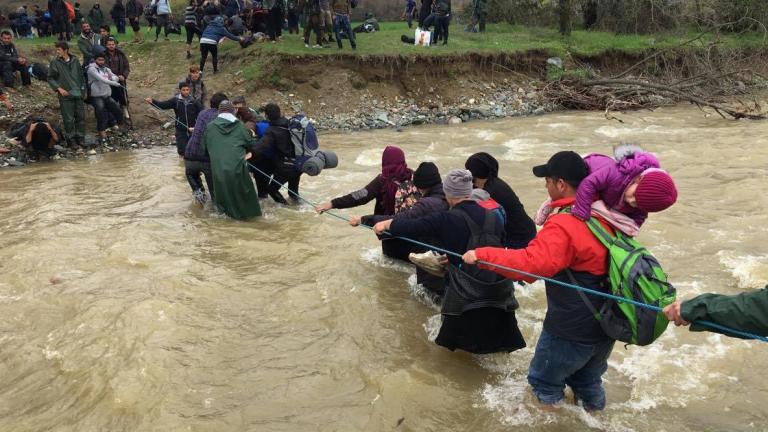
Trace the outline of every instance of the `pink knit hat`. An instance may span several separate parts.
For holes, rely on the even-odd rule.
[[[668,208],[676,202],[678,193],[673,180],[666,171],[658,169],[651,169],[643,173],[635,192],[635,197],[638,209],[647,212],[657,212],[662,211]]]

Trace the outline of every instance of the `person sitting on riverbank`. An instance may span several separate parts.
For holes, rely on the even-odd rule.
[[[206,197],[205,190],[200,175],[204,176],[212,202],[214,198],[213,181],[209,155],[204,150],[201,144],[204,132],[208,124],[218,116],[221,102],[228,99],[226,95],[220,92],[216,92],[212,97],[210,101],[210,108],[202,111],[197,116],[194,129],[186,147],[184,155],[185,165],[185,174],[192,190],[194,199],[201,205],[206,202]]]
[[[202,149],[209,153],[213,178],[214,202],[220,211],[235,219],[248,219],[254,217],[261,216],[261,212],[258,197],[248,171],[246,161],[250,156],[249,151],[255,144],[255,140],[251,134],[239,120],[234,116],[235,108],[228,100],[220,102],[219,109],[219,115],[207,125],[203,136]]]
[[[375,200],[373,216],[393,216],[406,208],[412,207],[413,203],[405,204],[404,192],[416,189],[412,182],[413,171],[407,165],[404,152],[400,148],[392,146],[387,146],[382,155],[382,171],[368,184],[364,188],[322,204],[316,207],[316,211],[321,214],[326,211],[333,209],[341,209],[357,207]],[[408,261],[409,244],[400,239],[389,239],[381,242],[384,255],[396,259]]]
[[[24,138],[23,142],[31,148],[38,158],[44,156],[49,158],[54,155],[57,148],[62,149],[58,145],[60,138],[60,131],[58,131],[42,118],[38,117],[29,122]]]
[[[441,306],[442,323],[435,343],[451,350],[459,349],[476,354],[484,354],[498,352],[510,352],[526,347],[525,341],[518,327],[515,314],[516,304],[513,282],[478,266],[462,264],[461,258],[450,256],[444,294]],[[466,170],[454,169],[443,180],[443,190],[451,210],[433,213],[419,219],[397,218],[377,223],[374,227],[375,233],[412,238],[425,236],[437,238],[445,249],[460,255],[479,246],[500,246],[504,228],[493,213],[483,208],[470,198],[472,191],[472,174]]]
[[[202,110],[202,106],[190,96],[191,90],[190,83],[183,81],[178,84],[179,92],[176,96],[164,101],[158,101],[152,98],[146,98],[147,103],[159,109],[166,110],[173,109],[175,113],[175,134],[177,151],[180,157],[184,156],[187,143],[190,136],[194,129],[196,119],[198,115]]]
[[[661,170],[658,158],[636,146],[622,145],[616,149],[615,159],[602,154],[591,154],[583,159],[589,168],[589,175],[579,186],[576,203],[573,208],[573,214],[581,220],[586,220],[590,218],[592,204],[595,199],[602,200],[607,208],[616,210],[633,219],[639,228],[647,218],[649,212],[657,212],[665,210],[677,201],[677,191],[673,180],[666,171]],[[542,216],[536,216],[540,222]]]
[[[740,331],[768,337],[768,285],[764,288],[734,295],[725,295],[706,293],[685,301],[677,300],[672,304],[664,308],[664,315],[677,326],[690,326],[690,331],[707,331],[720,333],[732,337],[742,337],[728,332],[698,324],[694,321],[704,320]]]
[[[511,279],[532,282],[537,278],[501,269],[497,265],[607,293],[608,251],[585,223],[566,211],[575,204],[578,185],[588,174],[587,164],[576,152],[562,151],[552,156],[547,163],[533,168],[533,175],[545,179],[545,186],[552,201],[549,206],[562,211],[553,212],[536,236],[525,249],[506,249],[487,247],[467,251],[462,258],[464,262],[494,272]],[[603,410],[606,403],[605,389],[602,384],[602,376],[607,370],[607,362],[614,345],[614,340],[607,336],[592,311],[601,310],[606,299],[546,280],[547,311],[528,374],[528,380],[538,401],[545,405],[557,405],[564,399],[565,385],[572,387],[576,399],[587,410]],[[600,220],[605,229],[613,233],[612,226]]]
[[[505,246],[512,248],[524,248],[536,234],[536,227],[532,219],[527,215],[524,207],[513,190],[505,181],[498,177],[499,167],[498,161],[488,153],[480,152],[468,157],[464,167],[473,173],[475,187],[486,190],[494,200],[504,208],[507,220],[505,228],[506,238],[504,242]]]
[[[19,72],[22,86],[31,86],[31,78],[28,69],[26,58],[20,54],[12,41],[13,37],[10,31],[5,30],[0,33],[0,74],[5,87],[13,88],[16,86],[14,72]]]
[[[7,133],[7,136],[23,146],[31,153],[32,157],[39,159],[44,156],[49,158],[54,155],[56,150],[65,150],[58,145],[61,135],[61,131],[54,127],[42,117],[32,116],[28,116],[23,122],[13,125]]]

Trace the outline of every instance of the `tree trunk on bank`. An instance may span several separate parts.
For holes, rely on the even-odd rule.
[[[559,20],[560,34],[563,36],[570,36],[572,29],[572,0],[559,0]]]

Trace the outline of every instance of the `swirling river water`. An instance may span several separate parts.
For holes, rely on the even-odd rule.
[[[173,147],[96,156],[86,161],[46,163],[0,173],[0,431],[577,431],[768,431],[768,345],[673,328],[651,347],[616,347],[605,377],[609,404],[603,413],[587,413],[568,404],[553,414],[535,407],[526,384],[526,374],[545,311],[543,285],[539,282],[518,290],[518,321],[530,347],[514,353],[477,356],[446,350],[430,342],[439,324],[438,309],[423,296],[410,267],[382,257],[374,234],[312,211],[309,205],[283,207],[264,202],[265,217],[249,222],[236,222],[195,206]],[[321,201],[362,187],[377,173],[384,145],[402,146],[412,167],[425,160],[436,161],[443,174],[477,151],[488,151],[500,160],[502,173],[532,214],[547,194],[542,180],[532,177],[530,168],[561,149],[608,153],[618,141],[633,141],[656,153],[677,181],[680,201],[668,211],[650,217],[639,238],[659,259],[683,298],[707,291],[734,293],[768,284],[767,122],[727,121],[691,108],[683,107],[620,115],[624,123],[607,120],[599,113],[565,113],[500,121],[321,136],[323,146],[340,154],[340,167],[303,180],[302,191],[310,200]],[[371,212],[373,205],[339,212],[347,217]]]

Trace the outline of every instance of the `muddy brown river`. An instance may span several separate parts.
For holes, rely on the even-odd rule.
[[[0,431],[676,431],[768,431],[768,345],[672,328],[651,347],[615,347],[605,378],[609,402],[605,412],[589,413],[569,405],[552,414],[535,408],[525,378],[545,311],[544,284],[537,283],[518,290],[518,321],[530,347],[514,353],[477,356],[445,350],[429,341],[439,324],[438,308],[425,299],[411,268],[383,257],[374,234],[330,217],[315,215],[310,206],[282,207],[266,202],[264,218],[239,223],[195,206],[173,147],[95,156],[87,161],[46,163],[0,173]],[[768,284],[768,196],[765,192],[768,164],[768,122],[728,121],[686,107],[620,115],[625,122],[608,121],[600,113],[570,113],[460,125],[322,136],[322,146],[339,152],[340,167],[303,180],[302,193],[319,202],[365,185],[378,172],[382,148],[391,144],[402,146],[412,167],[425,160],[435,161],[444,174],[476,151],[488,151],[500,160],[502,173],[532,214],[547,194],[542,180],[532,177],[530,168],[561,149],[608,153],[618,141],[633,141],[656,153],[679,185],[679,202],[668,211],[652,215],[638,238],[656,254],[683,298],[706,292],[734,293]],[[339,212],[347,217],[372,212],[372,205]]]

